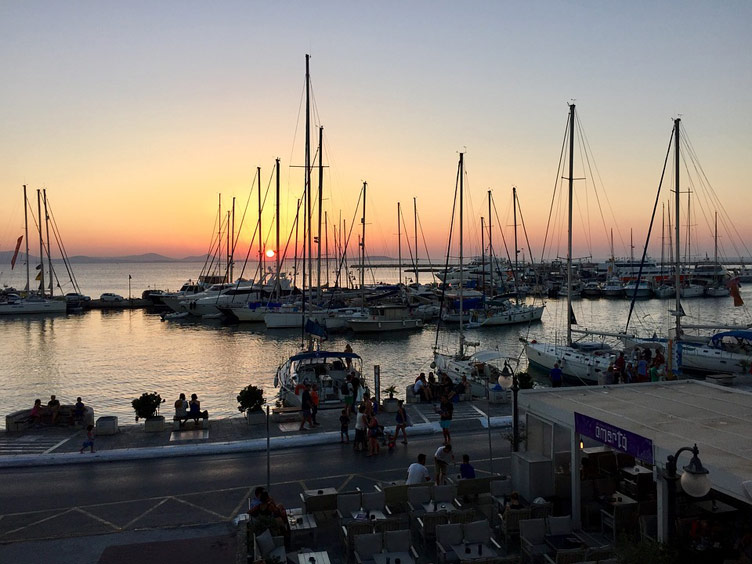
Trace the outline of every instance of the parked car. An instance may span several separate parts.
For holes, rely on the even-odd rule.
[[[123,297],[117,294],[111,293],[104,293],[100,295],[100,300],[106,302],[117,302],[124,301]]]
[[[66,294],[65,297],[66,301],[70,303],[73,302],[88,302],[91,300],[90,296],[83,295],[78,293],[71,292]]]

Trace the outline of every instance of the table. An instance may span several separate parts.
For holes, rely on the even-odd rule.
[[[440,512],[442,511],[449,512],[457,510],[453,503],[449,502],[438,502],[434,510],[434,502],[429,502],[422,505],[426,513]]]
[[[292,515],[288,514],[288,520],[290,528],[290,542],[297,542],[301,536],[310,535],[315,546],[317,542],[317,523],[313,514],[306,514]]]
[[[729,513],[738,511],[738,509],[730,505],[720,501],[714,500],[708,500],[704,501],[696,502],[693,504],[706,513],[717,515],[718,514]]]
[[[374,564],[414,564],[413,556],[407,552],[394,552],[390,553],[377,553],[373,555]]]
[[[298,552],[298,564],[331,564],[329,557],[328,552],[324,551],[320,551],[316,552]]]
[[[626,466],[621,468],[620,471],[625,474],[631,477],[636,478],[641,475],[649,474],[651,476],[653,475],[653,471],[643,466],[636,465],[634,466]]]
[[[469,561],[497,556],[497,551],[484,543],[468,543],[470,544],[453,545],[452,548],[459,558],[460,561]]]
[[[556,551],[563,550],[582,548],[585,543],[573,533],[566,533],[568,534],[550,535],[545,535],[545,540],[546,544]]]
[[[607,500],[607,503],[614,508],[618,506],[625,506],[639,503],[636,500],[622,493],[617,491]]]
[[[388,517],[380,510],[370,510],[370,521],[380,520],[384,520]],[[357,520],[362,521],[368,520],[367,516],[367,512],[364,510],[357,510],[352,512],[352,517]]]

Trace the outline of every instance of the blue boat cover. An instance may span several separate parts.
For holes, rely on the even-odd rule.
[[[712,344],[715,345],[721,341],[725,337],[735,337],[739,339],[744,339],[752,341],[752,331],[742,330],[735,330],[714,334],[711,340]]]
[[[312,360],[326,358],[340,358],[361,359],[361,357],[355,353],[323,351],[312,351],[298,354],[289,358],[293,361],[306,360]]]

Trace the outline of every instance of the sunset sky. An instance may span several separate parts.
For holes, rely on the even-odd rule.
[[[718,210],[720,243],[726,255],[749,254],[740,243],[752,241],[750,181],[752,174],[752,4],[746,0],[659,2],[539,1],[411,2],[144,2],[45,1],[0,2],[0,124],[0,187],[0,250],[10,250],[23,230],[22,185],[46,189],[68,253],[107,256],[154,252],[176,257],[206,253],[215,225],[219,193],[225,210],[235,196],[238,226],[249,193],[252,203],[240,239],[248,242],[256,216],[255,167],[261,167],[262,190],[269,186],[276,156],[282,160],[282,234],[286,239],[303,186],[303,106],[305,54],[310,53],[315,126],[324,126],[325,204],[331,222],[341,217],[351,225],[363,180],[368,182],[368,254],[397,256],[397,201],[412,235],[414,197],[432,260],[441,260],[447,239],[459,151],[466,152],[467,254],[480,253],[480,216],[487,216],[486,192],[491,189],[505,236],[511,235],[511,188],[516,185],[534,256],[541,254],[570,100],[574,101],[594,162],[576,167],[577,184],[575,256],[607,257],[612,227],[616,255],[627,255],[631,228],[638,255],[645,236],[675,116],[681,116],[693,149],[722,209],[693,185],[692,222],[692,255],[712,254],[711,216]],[[565,254],[564,235],[558,218],[549,256]],[[274,215],[273,190],[264,211],[265,233]],[[651,253],[660,256],[660,217]],[[595,181],[600,199],[583,191]],[[670,171],[661,202],[669,201]]]

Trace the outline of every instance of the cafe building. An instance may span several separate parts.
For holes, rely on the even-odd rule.
[[[575,528],[593,531],[615,541],[624,534],[633,539],[676,540],[694,552],[706,554],[708,562],[737,558],[747,550],[752,558],[752,393],[693,380],[671,382],[520,390],[517,403],[524,416],[524,445],[511,457],[512,482],[522,497],[530,501],[542,498],[553,501],[556,512],[570,515]]]

